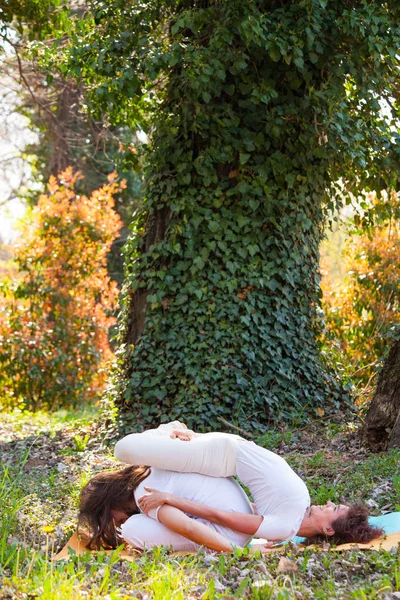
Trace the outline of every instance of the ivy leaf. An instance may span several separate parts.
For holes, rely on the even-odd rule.
[[[270,57],[274,62],[278,62],[280,60],[281,56],[281,54],[279,48],[275,45],[274,45],[269,48],[268,53]]]
[[[200,257],[196,257],[193,262],[200,270],[203,269],[203,268],[205,264],[202,258]]]
[[[249,203],[250,208],[254,211],[259,207],[260,203],[260,202],[258,199],[254,198],[250,198]]]
[[[208,222],[208,228],[209,228],[211,232],[215,233],[216,232],[220,229],[220,222],[215,220],[210,220],[212,221]]]
[[[274,279],[270,279],[272,280],[267,281],[265,285],[272,291],[276,291],[276,290],[278,287],[278,282]]]

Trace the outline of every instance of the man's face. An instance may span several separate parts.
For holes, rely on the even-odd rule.
[[[328,535],[333,535],[334,531],[332,523],[339,518],[347,516],[350,507],[341,504],[337,505],[329,501],[324,505],[312,505],[310,509],[310,516],[315,526],[318,533],[322,533]]]

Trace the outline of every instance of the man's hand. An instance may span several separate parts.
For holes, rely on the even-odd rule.
[[[193,438],[194,432],[190,430],[186,429],[187,430],[180,430],[176,429],[171,431],[170,436],[173,439],[179,439],[183,441],[189,441]]]
[[[146,491],[151,492],[145,495],[138,499],[138,506],[147,516],[150,510],[158,507],[164,504],[168,504],[168,502],[170,495],[167,493],[158,491],[144,485]]]

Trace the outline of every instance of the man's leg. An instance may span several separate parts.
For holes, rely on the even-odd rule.
[[[160,429],[152,430],[139,434],[130,434],[117,442],[114,453],[116,458],[120,461],[135,465],[147,465],[162,469],[181,472],[193,472],[215,477],[224,477],[236,475],[237,436],[222,433],[200,434],[195,434],[191,441],[185,441],[170,438],[170,431],[177,428],[167,426],[160,435]]]
[[[181,422],[177,420],[171,422],[160,424],[157,428],[144,431],[143,434],[147,435],[156,436],[163,436],[168,435],[174,430],[183,430],[183,431],[187,430],[186,425]]]

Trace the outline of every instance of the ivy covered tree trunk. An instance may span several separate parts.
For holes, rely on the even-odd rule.
[[[366,416],[364,431],[366,441],[370,448],[374,450],[379,450],[390,448],[400,447],[400,341],[396,341],[392,347],[381,371],[374,396]]]
[[[337,407],[344,397],[337,379],[326,366],[316,340],[319,293],[318,252],[327,210],[333,208],[338,190],[376,189],[395,182],[397,148],[389,118],[382,116],[378,96],[394,94],[399,35],[397,3],[328,0],[256,1],[241,0],[145,2],[139,5],[113,0],[93,4],[97,31],[80,38],[71,52],[92,91],[92,107],[107,114],[109,121],[147,129],[150,138],[145,150],[146,201],[126,248],[125,308],[121,332],[120,371],[116,390],[118,407],[129,426],[146,427],[161,420],[181,418],[191,425],[209,428],[220,426],[218,416],[255,428],[272,420],[305,415],[319,407]]]

